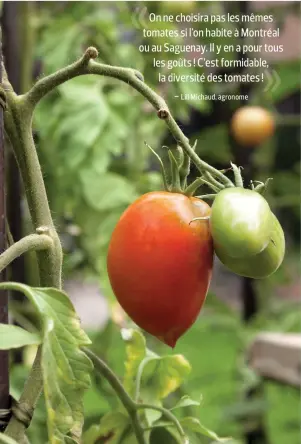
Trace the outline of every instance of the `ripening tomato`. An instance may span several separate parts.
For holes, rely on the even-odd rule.
[[[231,131],[236,141],[245,146],[255,146],[261,143],[273,134],[275,129],[275,122],[273,117],[270,112],[265,109],[258,106],[246,106],[238,109],[234,114],[231,121]]]
[[[267,277],[275,272],[279,267],[283,261],[285,250],[285,237],[281,226],[275,215],[273,213],[273,227],[270,241],[264,250],[258,254],[247,258],[234,258],[229,256],[222,251],[222,249],[216,249],[215,252],[223,264],[232,271],[242,276],[259,279]]]
[[[213,262],[213,247],[208,220],[190,222],[195,218],[210,215],[210,207],[202,200],[176,193],[162,192],[152,192],[144,195],[138,199],[124,212],[116,226],[110,242],[107,261],[109,279],[116,297],[122,307],[136,324],[168,345],[174,347],[178,338],[194,323],[204,302],[211,278]]]
[[[220,248],[227,255],[233,257],[247,257],[257,254],[265,248],[270,241],[273,224],[272,219],[273,215],[267,202],[262,195],[254,191],[237,187],[233,188],[227,188],[219,192],[214,201],[210,219],[210,225],[215,249]]]

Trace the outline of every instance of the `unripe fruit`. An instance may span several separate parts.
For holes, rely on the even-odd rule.
[[[228,256],[239,258],[251,256],[260,253],[268,244],[270,240],[273,223],[273,215],[267,202],[262,195],[254,191],[237,187],[233,188],[227,188],[219,192],[216,197],[212,206],[210,221],[211,232],[213,239],[215,250],[219,248]]]
[[[285,250],[285,240],[282,228],[278,220],[274,214],[273,217],[273,227],[271,235],[271,239],[266,248],[258,254],[247,258],[234,258],[227,255],[220,249],[216,249],[215,252],[223,264],[229,269],[235,273],[245,277],[256,278],[256,279],[265,278],[274,273],[279,267],[283,261]]]

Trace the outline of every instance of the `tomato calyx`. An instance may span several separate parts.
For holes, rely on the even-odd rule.
[[[201,175],[195,179],[192,183],[187,184],[187,179],[190,173],[191,157],[183,149],[179,144],[174,150],[166,146],[162,146],[168,152],[167,160],[164,162],[156,151],[148,144],[144,142],[146,147],[155,155],[160,164],[163,181],[164,189],[169,192],[183,194],[189,197],[196,197],[203,200],[214,200],[221,191],[227,188],[238,188],[245,189],[242,173],[243,168],[230,161],[230,168],[219,170],[214,169],[209,165],[199,168]],[[252,191],[255,191],[264,196],[271,178],[268,178],[265,182],[255,181],[250,181],[250,187]],[[229,171],[233,171],[234,183],[230,179],[228,184],[223,183],[222,176]],[[202,194],[195,196],[195,194],[200,187],[205,185],[215,193]],[[197,145],[197,139],[191,148],[194,153]],[[195,158],[193,163],[196,163]]]

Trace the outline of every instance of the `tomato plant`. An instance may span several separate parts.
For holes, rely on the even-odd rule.
[[[184,376],[188,374],[191,367],[182,355],[160,357],[145,348],[143,335],[123,330],[131,359],[126,365],[127,374],[124,386],[104,361],[95,354],[95,347],[81,326],[76,312],[67,294],[62,291],[62,244],[51,215],[44,182],[32,134],[33,112],[45,95],[72,78],[89,74],[112,77],[131,85],[155,107],[158,117],[166,123],[179,146],[174,152],[169,149],[170,170],[168,174],[160,158],[165,188],[168,192],[157,192],[143,196],[131,205],[121,218],[113,234],[108,260],[109,273],[117,297],[133,319],[140,325],[172,346],[195,320],[206,296],[212,270],[213,248],[209,225],[210,206],[192,195],[204,183],[216,192],[234,183],[221,172],[199,158],[194,149],[173,118],[164,100],[145,84],[141,73],[131,68],[124,68],[98,63],[94,60],[99,55],[95,47],[89,47],[75,63],[37,81],[30,90],[18,97],[6,77],[0,103],[5,106],[4,121],[5,130],[18,163],[23,181],[34,231],[8,247],[0,256],[0,272],[25,252],[36,251],[40,284],[38,288],[11,282],[0,283],[0,290],[21,291],[37,313],[34,331],[24,322],[24,328],[0,323],[0,351],[32,345],[39,348],[18,402],[9,411],[9,403],[5,403],[5,435],[0,433],[0,441],[15,443],[27,441],[26,431],[31,421],[31,417],[43,389],[47,422],[47,440],[50,444],[76,442],[83,437],[85,442],[95,442],[104,437],[129,433],[129,442],[148,443],[153,422],[155,427],[161,424],[161,417],[169,421],[179,442],[186,443],[190,434],[195,433],[218,439],[217,435],[204,427],[196,418],[178,418],[169,410],[162,406],[161,400],[180,385]],[[105,416],[99,426],[93,424],[86,439],[82,436],[84,420],[83,398],[92,383],[90,374],[93,370],[107,380],[124,409]],[[157,371],[156,396],[147,404],[142,403],[145,394],[141,391],[146,371],[148,375]],[[191,160],[195,165],[201,176],[187,186]],[[199,404],[195,401],[185,398],[177,403],[180,407]],[[110,204],[110,194],[103,191],[105,195],[100,207]],[[172,374],[172,384],[168,385],[161,373]],[[109,186],[115,191],[116,177],[112,174]],[[129,199],[120,192],[119,199],[122,205]],[[95,196],[88,195],[95,206],[99,205]],[[123,191],[127,183],[117,180]],[[157,412],[150,419],[149,410]],[[9,401],[8,384],[5,388]]]
[[[144,83],[143,75],[135,69],[95,62],[98,55],[96,48],[90,46],[76,62],[50,75],[40,79],[26,92],[18,97],[5,75],[0,92],[1,105],[3,110],[5,133],[16,158],[24,185],[33,232],[15,243],[9,238],[10,245],[0,256],[0,273],[23,253],[36,251],[40,286],[36,288],[17,283],[0,283],[0,290],[21,291],[35,310],[36,322],[33,326],[26,321],[22,327],[0,323],[0,351],[31,345],[38,349],[28,378],[20,395],[20,401],[14,402],[11,410],[9,401],[0,409],[1,422],[5,435],[0,432],[0,442],[27,442],[26,431],[43,389],[47,422],[47,441],[51,444],[81,441],[91,443],[114,436],[114,440],[126,434],[129,442],[148,443],[153,428],[164,427],[166,435],[173,428],[172,435],[181,443],[187,443],[191,432],[204,435],[216,441],[220,440],[216,434],[207,429],[195,417],[177,418],[171,410],[200,404],[184,396],[169,411],[161,401],[178,388],[190,370],[190,365],[182,355],[173,355],[162,358],[146,348],[144,337],[137,331],[122,329],[123,338],[127,343],[126,376],[123,384],[107,364],[95,352],[96,347],[81,327],[78,316],[67,294],[62,291],[62,245],[50,210],[42,173],[32,133],[33,114],[40,101],[49,93],[69,80],[83,75],[107,76],[131,86],[153,106],[161,122],[165,122],[176,143],[176,148],[168,151],[169,171],[156,153],[162,169],[165,192],[156,191],[142,196],[129,206],[118,222],[112,236],[108,256],[108,272],[116,297],[129,315],[138,325],[173,348],[180,336],[193,324],[204,302],[211,277],[214,245],[244,260],[259,255],[267,271],[271,272],[280,264],[284,251],[284,240],[266,202],[258,193],[262,189],[244,190],[239,169],[233,164],[235,184],[224,173],[200,159],[188,138],[184,135],[164,100]],[[93,382],[90,374],[93,370],[106,380],[119,399],[117,410],[103,417],[100,425],[92,424],[86,435],[83,431],[84,417],[84,395]],[[81,182],[85,189],[85,198],[95,210],[103,211],[112,207],[112,193],[120,207],[137,198],[137,191],[113,172],[106,175],[107,190],[99,185],[104,199],[100,201],[90,181],[90,173],[82,174]],[[187,186],[191,160],[200,176]],[[89,144],[95,145],[100,131],[96,124],[89,133]],[[204,184],[215,193],[193,197],[197,189]],[[143,391],[149,380],[156,380],[153,398]],[[107,159],[94,170],[93,178],[106,169]],[[202,199],[215,199],[212,210]],[[74,169],[83,161],[80,155],[73,164]],[[82,95],[85,111],[88,104],[85,91]],[[91,239],[96,245],[95,232],[91,229]],[[115,115],[114,129],[120,126]],[[101,102],[97,100],[94,105],[97,111]],[[66,88],[64,92],[69,94],[75,90]],[[0,136],[3,140],[4,131],[0,127]],[[9,400],[8,382],[5,388]],[[95,98],[95,90],[88,99]],[[229,203],[224,196],[232,196]],[[113,225],[110,218],[106,225]]]
[[[273,134],[275,129],[275,123],[274,118],[268,110],[258,106],[246,106],[238,109],[234,114],[231,121],[231,131],[236,141],[242,145],[249,146],[255,146],[263,142]]]
[[[212,214],[210,220],[211,230],[216,251],[222,250],[227,255],[231,257],[246,257],[257,254],[263,250],[270,241],[272,226],[272,213],[266,200],[256,191],[237,187],[224,189],[216,197],[212,207]]]
[[[108,253],[108,274],[115,294],[120,304],[128,314],[138,325],[173,348],[178,338],[194,323],[204,302],[210,281],[213,262],[213,247],[208,221],[191,221],[195,218],[210,215],[210,207],[204,201],[177,193],[161,192],[152,192],[144,195],[134,202],[121,217],[112,235]]]

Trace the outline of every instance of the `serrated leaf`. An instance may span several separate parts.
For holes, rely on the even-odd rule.
[[[186,417],[182,419],[181,418],[180,422],[184,429],[187,429],[200,434],[208,437],[215,440],[217,442],[227,442],[233,438],[228,437],[226,438],[222,438],[220,437],[214,432],[202,425],[198,419],[193,417]]]
[[[41,338],[39,334],[29,332],[18,326],[4,324],[0,324],[0,350],[7,350],[15,348],[18,348],[29,345],[37,345],[41,343]]]
[[[32,302],[40,317],[41,321],[42,350],[41,355],[41,361],[44,391],[47,414],[48,435],[50,444],[56,444],[60,442],[66,442],[69,434],[69,443],[73,437],[76,441],[81,435],[83,420],[83,409],[82,400],[85,390],[89,388],[91,382],[89,373],[92,369],[92,363],[80,347],[92,343],[81,328],[79,319],[73,306],[67,295],[62,291],[52,288],[35,288],[16,283],[3,283],[0,287],[11,289],[22,292]]]
[[[96,171],[85,169],[80,172],[80,179],[83,187],[82,190],[86,202],[93,208],[99,211],[108,211],[120,206],[129,204],[138,197],[133,184],[123,177],[114,173],[98,174]]]
[[[183,355],[167,355],[169,356],[159,357],[148,362],[145,367],[142,379],[142,386],[143,390],[151,390],[155,399],[163,399],[176,390],[180,386],[191,371],[191,367],[188,361],[184,357]]]
[[[185,395],[177,402],[175,406],[170,409],[170,410],[174,410],[180,408],[191,406],[199,406],[200,404],[200,402],[193,400],[187,395]]]
[[[105,415],[101,420],[99,425],[93,425],[84,433],[83,438],[83,444],[95,444],[99,442],[105,442],[109,444],[119,444],[122,436],[126,428],[130,425],[130,421],[128,416],[123,413],[119,412],[110,412]]]
[[[65,136],[68,140],[68,151],[72,150],[73,156],[78,151],[85,154],[84,147],[90,147],[95,143],[96,139],[100,136],[109,117],[109,112],[107,103],[102,92],[101,80],[93,78],[79,77],[60,86],[60,91],[63,97],[62,103],[62,109],[63,115],[59,122],[53,137],[57,138],[58,142]],[[62,154],[63,156],[66,151],[66,146]],[[72,158],[68,160],[72,163]],[[102,141],[99,141],[99,147]]]
[[[144,337],[138,330],[127,329],[123,331],[123,337],[127,342],[126,350],[127,352],[126,371],[124,380],[124,384],[127,391],[132,395],[136,394],[137,375],[138,369],[141,374],[139,398],[148,403],[158,403],[179,387],[191,371],[191,367],[188,361],[181,355],[170,355],[161,357],[147,349]],[[158,419],[161,415],[151,413],[152,421]]]
[[[0,434],[0,443],[3,444],[18,444],[14,439],[8,436],[1,433]]]

